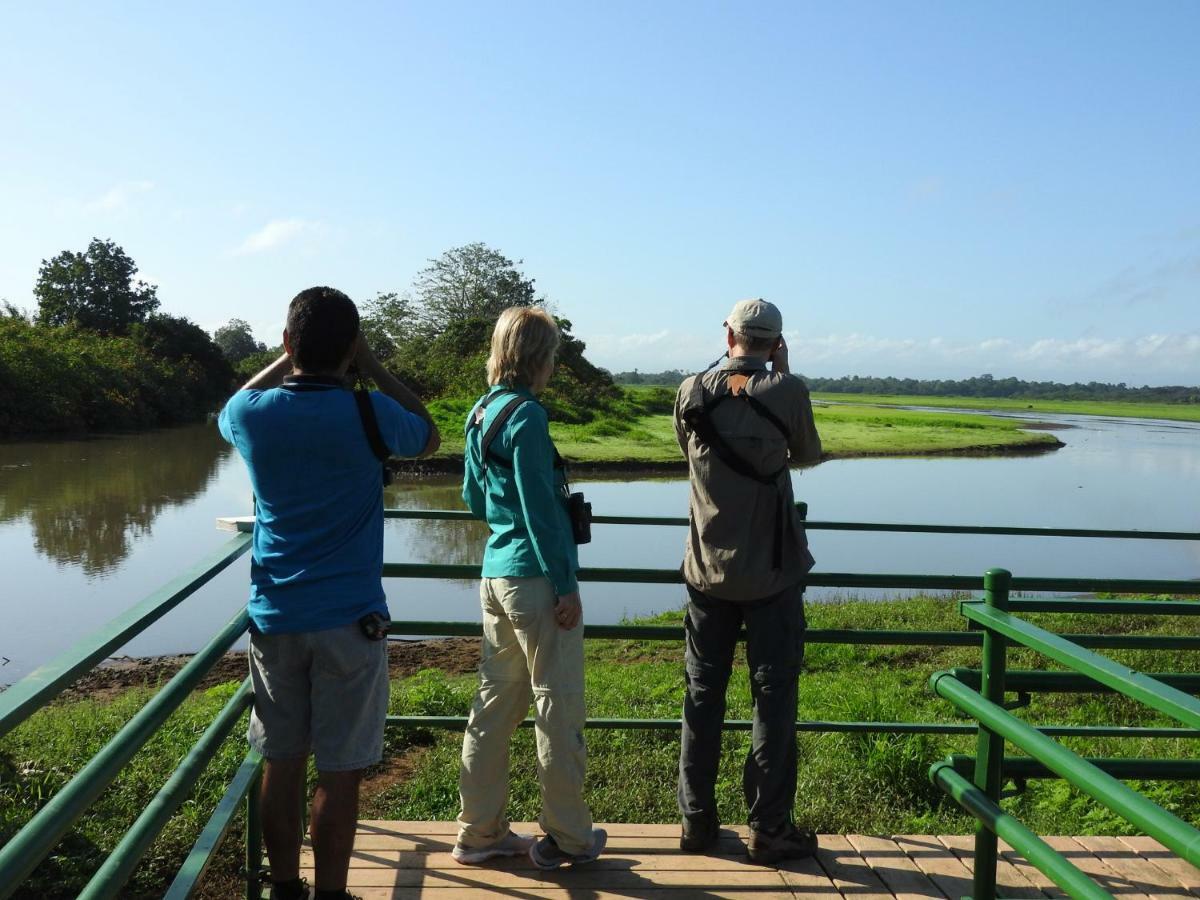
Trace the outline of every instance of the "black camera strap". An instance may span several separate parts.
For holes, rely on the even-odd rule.
[[[385,487],[391,483],[391,472],[385,464],[391,454],[382,436],[370,394],[359,373],[353,393],[364,434],[373,454],[381,464],[382,482]]]

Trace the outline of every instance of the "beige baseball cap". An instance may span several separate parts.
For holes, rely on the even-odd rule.
[[[780,336],[782,331],[782,316],[778,308],[773,304],[760,298],[743,300],[736,303],[731,312],[723,324],[737,333],[751,337],[776,338]]]

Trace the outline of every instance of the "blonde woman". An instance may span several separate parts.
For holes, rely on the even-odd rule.
[[[607,835],[595,827],[582,793],[586,765],[582,607],[576,577],[578,558],[566,505],[565,472],[549,435],[547,413],[535,398],[546,386],[552,374],[561,333],[550,314],[538,307],[513,307],[502,312],[494,329],[487,369],[490,388],[467,417],[463,496],[469,508],[487,521],[491,532],[484,554],[481,588],[483,643],[479,685],[464,738],[460,776],[459,834],[452,856],[462,864],[479,864],[496,857],[526,854],[543,870],[591,862],[602,852]],[[506,816],[510,738],[533,702],[534,706],[539,780],[542,800],[541,841],[512,832]]]

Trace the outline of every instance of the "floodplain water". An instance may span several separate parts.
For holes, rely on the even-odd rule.
[[[0,444],[0,685],[15,681],[129,607],[230,538],[215,528],[216,517],[250,513],[251,491],[242,462],[209,424],[129,436]],[[1200,423],[1039,414],[1016,416],[1048,423],[1066,447],[1037,456],[927,457],[831,460],[793,474],[796,497],[809,503],[809,519],[822,520],[1200,531]],[[977,574],[1001,565],[1020,575],[1191,579],[1200,577],[1200,542],[811,531],[809,537],[819,572]],[[249,558],[241,559],[120,652],[136,656],[195,651],[236,613],[247,597]],[[388,520],[384,553],[388,561],[479,563],[486,526],[469,522]],[[677,526],[595,526],[593,542],[581,548],[581,565],[674,568],[680,563],[685,529]],[[685,477],[579,481],[598,514],[686,516],[688,491]],[[384,584],[396,620],[477,620],[478,604],[476,583],[389,579]],[[676,608],[684,601],[681,586],[583,584],[585,619],[596,624]],[[458,477],[401,481],[387,490],[387,506],[424,509],[461,508]],[[845,595],[846,591],[819,589],[808,594],[814,602]]]

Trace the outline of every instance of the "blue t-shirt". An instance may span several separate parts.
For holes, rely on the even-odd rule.
[[[247,464],[256,502],[249,610],[254,627],[264,633],[308,632],[344,626],[371,612],[388,612],[382,584],[383,528],[382,469],[368,443],[352,392],[341,387],[305,382],[264,390],[241,390],[233,396],[218,416],[221,435],[235,446]],[[430,425],[388,397],[372,391],[371,398],[383,439],[394,456],[415,456],[427,445]]]

